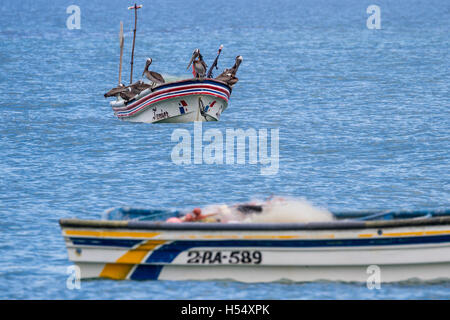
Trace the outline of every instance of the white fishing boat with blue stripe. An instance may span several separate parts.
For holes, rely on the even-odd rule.
[[[378,214],[358,213],[347,213],[335,214],[335,220],[327,222],[292,223],[210,223],[194,222],[172,223],[151,220],[165,211],[126,209],[122,208],[109,211],[109,220],[91,220],[61,219],[60,224],[70,260],[80,267],[81,278],[99,278],[141,280],[229,280],[248,282],[293,281],[297,282],[327,280],[334,281],[366,282],[373,267],[378,269],[381,282],[394,282],[408,280],[430,281],[450,278],[450,211],[383,212]]]
[[[114,113],[119,119],[133,122],[156,123],[181,123],[197,121],[218,121],[222,113],[228,106],[228,102],[232,91],[231,87],[220,81],[213,79],[202,79],[194,78],[160,85],[156,87],[146,89],[129,101],[124,100],[119,95],[116,101],[111,102]]]
[[[162,75],[149,69],[153,59],[147,58],[142,76],[148,78],[149,84],[141,80],[133,83],[134,50],[136,34],[137,10],[143,7],[136,4],[128,9],[133,9],[135,14],[134,34],[132,47],[130,75],[130,84],[126,86],[122,83],[122,62],[124,42],[123,25],[122,21],[119,36],[120,51],[119,70],[119,85],[104,94],[104,98],[115,97],[115,101],[110,102],[113,112],[119,119],[132,122],[155,123],[183,123],[197,121],[218,121],[222,113],[227,107],[233,87],[238,81],[236,74],[240,65],[243,60],[242,56],[237,56],[233,67],[226,69],[214,79],[213,70],[218,68],[218,62],[223,46],[219,47],[216,58],[208,70],[199,49],[195,49],[190,60],[188,68],[192,65],[192,71],[194,78],[178,81],[167,82]]]

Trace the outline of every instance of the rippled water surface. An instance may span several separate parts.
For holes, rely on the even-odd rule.
[[[320,283],[295,284],[291,283],[245,284],[230,282],[151,282],[83,281],[81,290],[68,290],[66,286],[68,259],[58,223],[59,218],[98,218],[105,209],[116,206],[167,208],[187,208],[220,202],[236,202],[274,194],[303,197],[316,205],[335,211],[369,209],[429,209],[450,207],[450,157],[449,36],[450,5],[448,1],[376,1],[381,9],[381,30],[368,30],[366,25],[368,1],[199,1],[145,1],[139,17],[135,61],[137,78],[148,55],[153,58],[152,70],[178,77],[190,77],[186,67],[193,49],[199,47],[210,65],[219,44],[225,44],[219,67],[230,67],[238,53],[244,57],[230,103],[220,122],[204,124],[204,129],[217,128],[224,133],[227,128],[279,129],[280,164],[278,174],[266,177],[260,174],[261,165],[174,165],[170,155],[175,143],[170,140],[174,128],[193,130],[192,124],[172,125],[131,124],[117,120],[103,94],[117,83],[119,21],[124,20],[125,30],[124,78],[128,79],[133,17],[123,1],[76,0],[81,9],[81,30],[68,30],[66,9],[73,1],[22,1],[19,7],[14,1],[3,0],[0,6],[0,83],[0,298],[163,299],[191,298],[244,299],[373,299],[429,299],[450,297],[450,282],[383,284],[381,290],[368,290],[364,284]]]

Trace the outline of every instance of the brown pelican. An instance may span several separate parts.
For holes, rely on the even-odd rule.
[[[139,81],[131,85],[129,85],[134,91],[138,91],[139,93],[148,88],[152,87],[152,85],[146,83],[140,80]]]
[[[106,93],[104,95],[105,98],[110,97],[116,96],[122,92],[127,91],[127,89],[124,84],[121,84],[117,87],[112,89]]]
[[[207,68],[207,66],[203,59],[202,55],[200,53],[199,49],[195,49],[193,53],[187,68],[188,70],[190,66],[193,63],[194,77],[199,78],[204,78],[206,74]]]
[[[165,81],[163,77],[158,73],[153,71],[149,71],[148,69],[152,62],[152,58],[148,58],[146,62],[146,65],[144,70],[142,74],[144,77],[144,75],[153,83],[152,87],[156,85],[165,83]]]
[[[226,83],[231,86],[238,82],[238,78],[236,77],[235,76],[237,72],[239,67],[243,60],[243,56],[237,56],[235,60],[235,63],[231,69],[226,69],[217,77],[215,79]]]
[[[124,100],[128,101],[133,99],[139,92],[135,89],[133,91],[133,88],[129,86],[127,86],[125,91],[121,92],[120,95]]]
[[[105,99],[107,97],[111,97],[119,95],[125,100],[130,100],[140,93],[144,90],[152,87],[151,85],[147,84],[142,81],[137,82],[130,85],[126,86],[123,84],[121,84],[117,87],[112,89],[106,93],[104,95]]]
[[[147,84],[142,81],[137,82],[127,86],[126,88],[127,90],[123,92],[120,93],[121,97],[127,101],[132,100],[135,96],[139,94],[143,91],[149,88],[152,88],[153,84],[151,85]]]

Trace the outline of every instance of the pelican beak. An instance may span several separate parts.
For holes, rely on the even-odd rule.
[[[195,54],[194,56],[193,54],[190,60],[186,70],[190,69],[189,68],[193,62],[195,58]]]

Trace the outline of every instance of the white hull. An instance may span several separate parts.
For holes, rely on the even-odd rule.
[[[371,274],[368,270],[369,265],[361,266],[337,266],[333,265],[329,266],[263,266],[256,268],[249,266],[198,266],[168,265],[163,268],[156,280],[188,281],[202,281],[225,280],[236,281],[246,283],[271,282],[309,282],[326,281],[349,282],[366,282]],[[380,269],[380,278],[382,283],[387,283],[407,281],[449,281],[450,263],[437,263],[435,264],[427,264],[379,265]],[[106,264],[86,263],[74,263],[80,267],[82,279],[89,279],[98,278]],[[123,279],[130,279],[129,276]]]
[[[223,103],[214,104],[215,108],[208,109],[203,115],[199,107],[199,98],[202,99],[203,103],[207,106],[218,100],[207,96],[190,96],[173,100],[172,101],[157,103],[135,116],[122,118],[122,120],[132,122],[155,123],[187,123],[197,121],[205,122],[208,121],[218,121],[222,112],[226,109],[227,104],[222,102]],[[184,101],[189,106],[184,108],[187,109],[183,115],[180,111],[180,101]]]
[[[139,95],[136,99],[125,104],[123,100],[119,100],[111,103],[116,116],[122,120],[132,122],[155,123],[183,123],[197,121],[218,121],[222,113],[228,106],[228,100],[231,94],[231,88],[225,84],[212,79],[199,80],[195,79],[181,81],[161,85],[151,90],[149,89]]]
[[[229,227],[219,230],[201,228],[194,231],[192,225],[185,230],[177,230],[172,226],[136,228],[137,221],[132,228],[122,227],[114,229],[99,226],[117,222],[98,222],[96,227],[88,227],[89,223],[81,222],[80,227],[62,223],[69,259],[81,268],[81,277],[144,280],[231,280],[247,282],[294,281],[314,281],[318,280],[364,282],[371,276],[369,265],[379,267],[381,283],[408,280],[428,280],[450,279],[450,218],[446,224],[411,226],[392,226],[372,228],[359,228],[348,230],[339,228],[286,230],[233,230]]]

